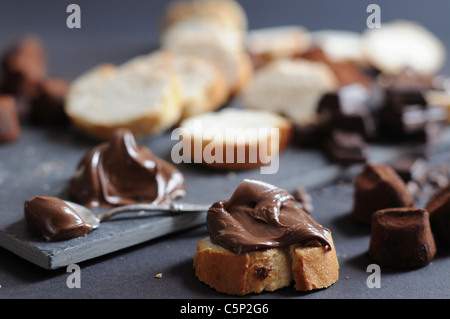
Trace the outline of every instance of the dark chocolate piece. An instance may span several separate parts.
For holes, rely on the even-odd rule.
[[[36,95],[31,102],[31,107],[30,118],[33,123],[38,124],[54,126],[55,125],[63,125],[68,123],[68,118],[64,109],[64,105],[67,93],[69,89],[69,84],[66,80],[59,78],[46,78],[39,83]]]
[[[293,195],[295,199],[300,203],[305,211],[310,214],[312,213],[314,209],[312,201],[312,198],[308,192],[304,187],[303,187],[298,186],[295,190]]]
[[[366,164],[362,172],[357,177],[355,181],[354,204],[352,216],[355,220],[364,224],[370,225],[374,213],[379,210],[398,207],[412,207],[414,204],[414,199],[410,193],[405,183],[392,167],[388,166],[372,164]]]
[[[433,142],[439,137],[440,129],[446,122],[447,117],[447,113],[444,108],[427,104],[425,93],[433,87],[432,80],[427,78],[420,77],[410,70],[404,70],[406,71],[390,78],[385,85],[385,94],[383,104],[378,114],[379,122],[379,131],[385,138],[396,142],[399,141],[410,140],[420,142]]]
[[[422,184],[426,180],[428,171],[428,164],[427,160],[422,157],[404,156],[395,161],[392,166],[399,175],[406,183],[410,181],[417,182],[415,183]]]
[[[54,197],[46,196],[36,196],[25,201],[24,208],[24,213],[25,221],[33,228],[38,230],[47,241],[60,241],[84,236],[92,230],[93,226],[86,223],[83,220],[75,210],[65,202],[62,200]]]
[[[341,87],[335,92],[326,93],[321,99],[318,104],[319,120],[323,128],[327,131],[334,129],[340,129],[361,134],[366,139],[371,139],[375,137],[376,133],[376,126],[372,115],[368,106],[369,92],[366,88],[359,84],[354,84]]]
[[[319,123],[310,123],[312,124],[298,125],[294,125],[293,130],[292,143],[297,146],[306,147],[317,147],[323,137],[324,130]]]
[[[363,163],[367,162],[368,153],[366,144],[363,138],[357,133],[347,132],[334,129],[336,130],[331,131],[328,138],[325,139],[323,145],[325,151],[332,161],[338,163],[346,165],[346,164]]]
[[[266,182],[246,178],[236,189],[229,200],[216,201],[207,212],[207,226],[212,242],[225,248],[236,254],[243,254],[253,251],[272,248],[284,248],[292,245],[315,246],[325,246],[329,251],[332,247],[329,241],[329,230],[323,227],[314,220],[288,192]]]
[[[440,188],[430,199],[427,204],[425,208],[430,214],[430,221],[432,229],[437,241],[447,246],[450,246],[450,183],[445,186]]]
[[[375,212],[372,217],[371,228],[371,235],[369,247],[369,254],[378,264],[396,268],[416,268],[425,266],[433,259],[436,253],[436,247],[433,235],[431,230],[428,212],[424,209],[416,208],[391,208]]]
[[[11,48],[4,56],[2,60],[3,77],[2,80],[2,91],[9,94],[25,96],[25,97],[30,98],[34,97],[37,91],[37,86],[41,80],[45,78],[47,70],[47,58],[40,39],[33,37],[25,37]]]
[[[395,91],[400,92],[417,94],[417,92],[424,92],[435,87],[434,81],[433,77],[427,76],[422,75],[418,73],[412,68],[406,68],[403,70],[395,74],[389,76],[385,76],[382,80],[385,86],[390,88]]]
[[[132,132],[126,129],[118,129],[110,140],[95,147],[84,156],[79,163],[76,172],[69,183],[69,195],[77,202],[89,207],[108,207],[142,202],[147,203],[158,203],[169,202],[185,195],[185,180],[181,172],[171,164],[157,157],[145,146],[137,145]]]
[[[13,141],[17,139],[20,135],[21,130],[20,125],[16,103],[14,98],[10,95],[0,95],[0,143],[4,143]]]

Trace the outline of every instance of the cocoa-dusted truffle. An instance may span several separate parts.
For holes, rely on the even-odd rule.
[[[418,208],[404,208],[391,208],[375,212],[372,217],[371,230],[371,235],[369,249],[369,254],[378,264],[396,268],[417,268],[427,265],[434,257],[436,253],[436,247],[433,235],[431,230],[428,212],[424,209]]]
[[[50,77],[43,80],[38,84],[36,96],[31,101],[31,111],[30,117],[32,122],[36,124],[47,125],[53,126],[66,124],[68,120],[67,116],[64,110],[64,104],[69,88],[69,83],[64,79],[55,77],[51,78]]]
[[[20,133],[20,126],[16,104],[15,100],[12,96],[8,95],[0,95],[0,143],[4,143],[14,141],[19,137]]]
[[[447,246],[450,246],[450,184],[440,188],[430,199],[425,208],[429,212],[430,216],[430,221],[433,232],[439,244],[441,243]]]
[[[7,93],[23,96],[30,98],[36,94],[37,86],[41,80],[45,78],[47,71],[47,57],[41,41],[39,38],[32,36],[27,36],[19,41],[3,56],[2,61],[3,78],[2,79],[2,90]]]
[[[405,183],[392,167],[388,166],[372,164],[367,164],[359,176],[355,179],[354,208],[353,206],[352,216],[355,220],[368,225],[371,223],[371,218],[374,212],[387,208],[404,207],[412,207],[415,202]]]

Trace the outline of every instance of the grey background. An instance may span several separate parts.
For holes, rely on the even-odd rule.
[[[170,235],[79,264],[81,266],[82,289],[68,289],[66,285],[68,274],[65,269],[49,270],[42,269],[5,250],[0,248],[0,299],[26,298],[155,298],[229,298],[200,283],[195,277],[191,261],[198,240],[207,235],[206,227],[202,226]],[[101,62],[120,63],[138,54],[145,53],[157,46],[159,16],[168,1],[20,1],[0,1],[0,49],[5,48],[18,37],[31,32],[40,36],[44,41],[50,57],[50,73],[72,79]],[[414,271],[396,271],[382,268],[382,288],[369,290],[366,285],[367,274],[366,267],[372,262],[366,254],[369,240],[368,229],[355,224],[347,217],[352,205],[352,184],[340,184],[312,190],[315,208],[314,218],[333,231],[340,264],[340,280],[330,288],[310,293],[298,293],[291,286],[274,293],[247,296],[241,299],[285,299],[289,298],[312,299],[349,299],[399,298],[450,299],[450,251],[440,251],[431,265]],[[450,21],[448,17],[450,2],[444,0],[431,2],[419,1],[268,1],[246,0],[241,2],[249,16],[250,28],[288,24],[299,24],[311,30],[331,28],[362,31],[367,17],[366,8],[369,3],[376,3],[381,6],[383,22],[401,18],[419,21],[441,38],[450,50]],[[12,204],[19,206],[32,191],[30,187],[42,181],[41,189],[50,193],[60,186],[70,174],[77,159],[58,154],[58,143],[68,147],[66,142],[74,138],[66,132],[50,131],[38,128],[24,128],[24,136],[17,144],[0,149],[0,172],[8,182],[0,184],[1,208]],[[27,185],[21,172],[50,158],[58,164],[58,157],[69,161],[53,170],[50,174]],[[189,176],[210,174],[211,184],[227,181],[230,191],[246,173],[239,174],[231,181],[227,174],[220,174],[183,167]],[[82,28],[70,30],[66,26],[66,6],[71,3],[79,4],[82,11]],[[316,154],[305,155],[297,150],[287,150],[284,161],[295,167],[302,156],[321,156]],[[76,140],[74,148],[80,152],[89,148],[92,142]],[[432,159],[436,162],[448,162],[450,155],[442,151]],[[161,141],[144,140],[147,145],[160,145]],[[298,175],[298,185],[302,184],[301,171]],[[164,274],[160,280],[153,277],[158,273]],[[210,189],[206,198],[215,197]],[[442,72],[450,72],[448,63]],[[24,182],[28,188],[19,188]],[[164,156],[164,146],[159,154]],[[194,193],[206,191],[197,189]]]

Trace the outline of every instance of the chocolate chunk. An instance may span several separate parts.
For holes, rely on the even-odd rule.
[[[384,86],[388,87],[397,92],[402,92],[406,93],[408,92],[416,94],[418,92],[423,92],[430,89],[434,88],[435,86],[433,77],[429,76],[425,76],[418,73],[412,68],[406,68],[403,70],[395,74],[382,78],[381,81]]]
[[[388,130],[396,131],[401,134],[407,135],[411,135],[415,133],[425,132],[427,128],[427,125],[434,124],[444,124],[447,118],[447,113],[445,109],[441,107],[416,104],[399,104],[397,105],[386,106],[380,114],[380,118],[387,127]]]
[[[37,95],[31,100],[31,107],[30,118],[33,123],[47,125],[63,125],[68,122],[68,118],[64,110],[64,105],[69,86],[68,82],[60,78],[47,78],[38,84]]]
[[[28,98],[35,96],[38,83],[46,76],[47,66],[46,55],[41,42],[37,37],[26,37],[13,46],[4,56],[2,60],[3,77],[2,80],[2,91],[11,94],[24,96]]]
[[[319,123],[310,123],[312,124],[298,125],[294,125],[293,130],[292,143],[297,146],[308,147],[316,147],[320,142],[323,137],[323,132],[324,130]]]
[[[414,204],[414,200],[405,183],[392,167],[388,166],[372,164],[367,164],[362,171],[357,177],[355,181],[354,204],[352,213],[352,217],[357,221],[367,225],[371,223],[372,216],[376,211],[389,208],[402,207],[412,207]]]
[[[21,132],[16,103],[14,98],[10,95],[0,95],[0,143],[4,143],[14,141],[19,137]]]
[[[410,156],[402,157],[395,161],[392,167],[406,183],[410,181],[417,182],[415,183],[422,184],[427,177],[428,169],[428,163],[425,158],[419,157]]]
[[[293,193],[295,199],[300,203],[305,211],[310,214],[313,212],[314,208],[312,202],[312,198],[308,192],[305,188],[299,186],[295,189],[294,194]]]
[[[369,93],[366,88],[359,84],[354,84],[342,87],[335,92],[326,93],[321,99],[318,104],[318,110],[320,122],[326,131],[334,129],[343,129],[361,134],[366,139],[373,138],[376,134],[376,126],[368,105]]]
[[[425,208],[430,214],[430,221],[433,232],[439,242],[447,246],[450,246],[450,183],[445,186],[440,188],[430,199],[427,204]]]
[[[422,142],[433,142],[438,137],[440,132],[439,128],[445,124],[447,117],[447,113],[445,109],[441,107],[430,105],[426,102],[425,93],[432,88],[432,80],[420,77],[411,73],[411,71],[406,71],[391,78],[385,88],[385,95],[383,103],[378,115],[380,122],[379,132],[389,139],[396,137],[396,141],[411,140]]]
[[[371,228],[371,235],[369,247],[369,254],[378,264],[396,268],[417,268],[427,265],[434,257],[436,253],[436,247],[433,235],[431,230],[428,212],[424,209],[414,208],[391,208],[375,212],[372,217]]]
[[[256,266],[255,269],[255,277],[258,279],[262,279],[260,280],[267,278],[267,277],[269,274],[270,269],[264,267],[260,267]]]
[[[367,160],[367,149],[366,144],[363,138],[359,134],[350,132],[346,132],[341,130],[333,130],[325,140],[323,144],[324,150],[333,162],[342,164],[365,163]]]

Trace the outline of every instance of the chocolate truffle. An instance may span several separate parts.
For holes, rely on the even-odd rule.
[[[183,174],[171,164],[155,156],[149,149],[142,145],[137,145],[133,134],[128,129],[118,129],[109,142],[102,143],[91,150],[80,160],[76,172],[69,183],[69,194],[73,200],[88,207],[108,207],[138,203],[158,203],[169,202],[185,195],[185,183]]]
[[[433,235],[431,230],[428,212],[424,209],[412,208],[407,208],[391,208],[375,212],[372,217],[371,230],[371,235],[369,249],[369,254],[378,264],[396,268],[417,268],[427,265],[434,257],[436,253],[436,247]]]
[[[390,208],[403,207],[412,207],[414,204],[414,200],[405,183],[392,167],[388,166],[372,164],[367,164],[361,173],[357,177],[355,181],[354,204],[352,216],[355,220],[364,224],[370,225],[373,213],[379,210]]]
[[[47,71],[47,58],[41,40],[36,37],[30,36],[24,38],[12,47],[4,56],[2,60],[3,77],[2,80],[2,90],[7,93],[24,96],[28,98],[34,97],[37,91],[37,86],[40,81],[45,78]]]
[[[13,141],[17,139],[20,135],[20,125],[19,121],[17,108],[15,100],[12,96],[8,95],[0,95],[0,143],[4,143]]]
[[[433,233],[436,237],[438,244],[442,244],[446,246],[450,246],[450,184],[440,188],[430,199],[427,204],[425,208],[430,214],[430,221]]]
[[[69,89],[69,83],[61,78],[47,78],[39,82],[36,95],[31,101],[31,107],[30,118],[33,123],[38,124],[54,126],[67,124],[68,120],[67,116],[64,110],[64,105],[67,93]]]
[[[93,226],[86,223],[83,220],[75,210],[65,202],[62,200],[54,197],[46,196],[36,196],[25,201],[24,208],[24,213],[25,221],[33,228],[39,231],[47,241],[58,241],[70,239],[72,238],[83,237],[93,229]]]
[[[366,163],[368,154],[366,144],[363,138],[357,133],[351,132],[347,132],[337,129],[330,132],[329,137],[324,140],[323,146],[325,151],[329,157],[333,162],[339,163],[344,165],[358,163]]]

